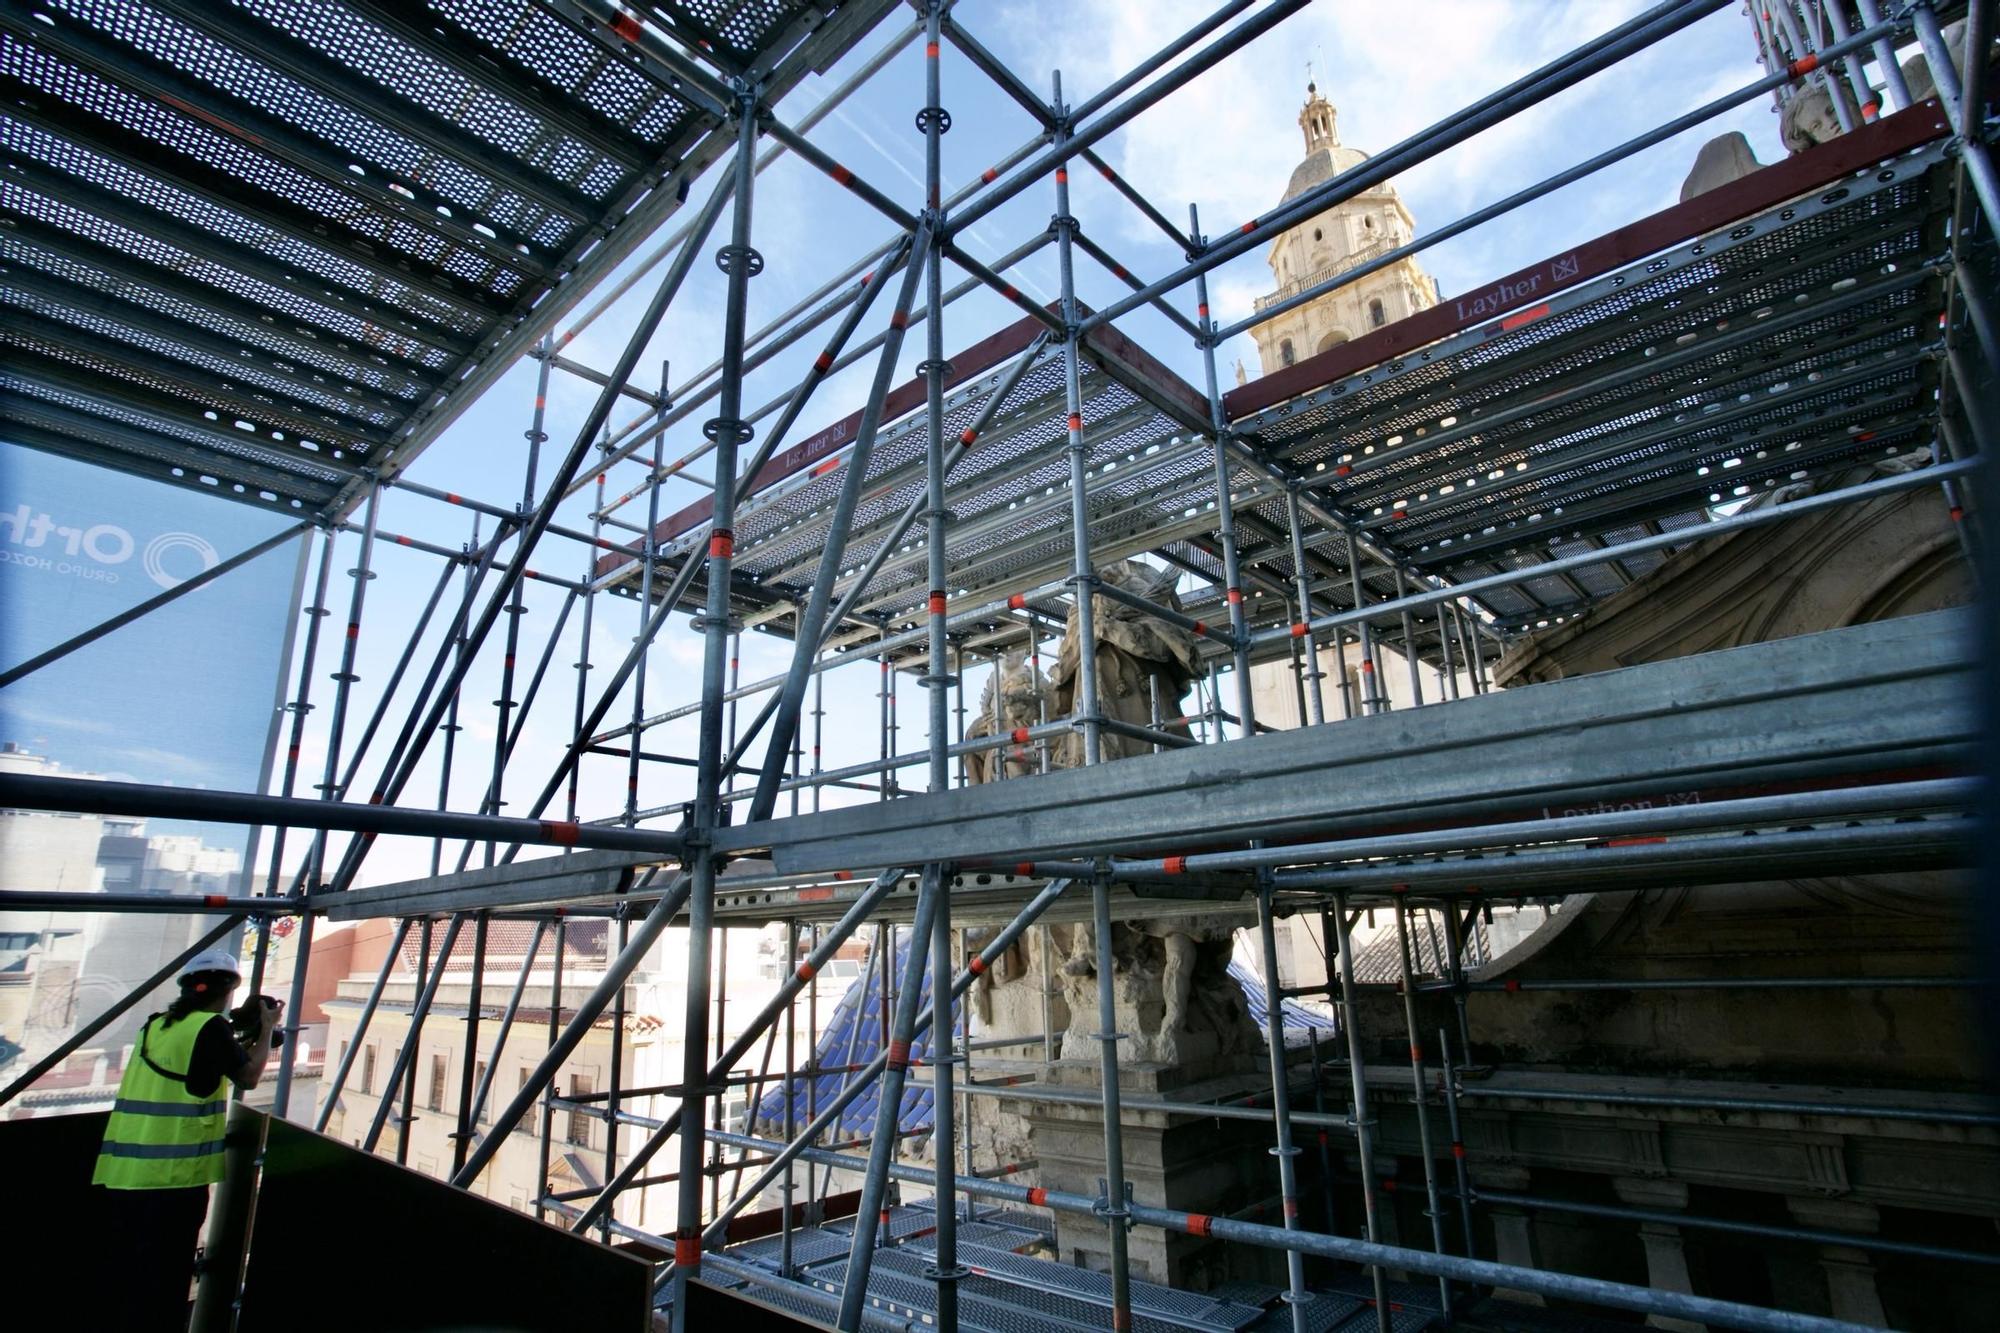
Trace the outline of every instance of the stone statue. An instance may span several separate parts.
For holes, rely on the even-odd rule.
[[[1227,971],[1234,946],[1235,918],[1179,916],[1115,922],[1112,927],[1113,987],[1118,1029],[1134,1038],[1121,1052],[1121,1062],[1148,1062],[1188,1069],[1206,1065],[1221,1073],[1256,1037],[1239,989]],[[1063,1039],[1062,1060],[1098,1059],[1097,953],[1093,926],[1079,924],[1050,930],[1057,950],[1067,952],[1058,972],[1072,1022]]]
[[[1202,669],[1195,636],[1190,631],[1094,592],[1092,602],[1098,705],[1105,717],[1144,726],[1153,726],[1153,698],[1157,692],[1160,718],[1168,724],[1183,721],[1181,701]],[[1155,569],[1134,560],[1097,570],[1098,579],[1175,611],[1183,609],[1174,588],[1179,573]],[[1061,717],[1074,711],[1079,657],[1078,615],[1073,606],[1050,680],[1054,688],[1053,714]],[[1100,756],[1106,761],[1151,751],[1150,743],[1105,730],[1100,739]],[[1079,731],[1063,738],[1057,748],[1056,767],[1081,767],[1084,759],[1084,739]]]
[[[968,740],[991,735],[1007,735],[1020,728],[1032,727],[1043,721],[1045,709],[1049,716],[1060,716],[1051,700],[1051,686],[1029,661],[1025,650],[1008,652],[990,675],[981,699],[980,712],[965,732]],[[1022,777],[1037,773],[1040,767],[1034,747],[1009,745],[1000,749],[978,751],[965,756],[967,783],[980,784],[1000,779]]]
[[[1112,940],[1119,1029],[1134,1038],[1120,1050],[1121,1060],[1223,1071],[1254,1043],[1256,1035],[1236,984],[1227,974],[1235,929],[1246,922],[1230,917],[1184,915],[1116,923]],[[1092,599],[1098,705],[1105,716],[1145,727],[1164,724],[1183,721],[1181,702],[1203,670],[1195,636],[1187,630],[1098,593]],[[967,727],[967,738],[1003,734],[1075,711],[1079,658],[1078,617],[1073,607],[1050,677],[1043,679],[1020,651],[1006,654],[987,683],[978,718]],[[1096,946],[1091,925],[1050,926],[1052,968],[1070,1022],[1061,1046],[1064,1061],[1097,1060]],[[995,989],[1039,986],[1038,932],[1031,932],[980,976],[970,996],[979,1025],[990,1030],[1040,1006],[996,1005]],[[1097,579],[1178,612],[1177,573],[1128,560],[1099,570]],[[1033,747],[1011,746],[967,756],[968,782],[980,783],[1035,775],[1039,767]],[[1050,741],[1050,768],[1081,767],[1085,758],[1082,734],[1073,732]],[[1107,761],[1151,752],[1151,743],[1106,731],[1101,734],[1101,757]],[[987,935],[969,930],[968,946],[977,950]]]

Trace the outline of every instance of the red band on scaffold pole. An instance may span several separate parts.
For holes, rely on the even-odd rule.
[[[717,529],[711,536],[709,547],[709,556],[713,559],[730,559],[733,555],[733,531]]]
[[[851,187],[854,177],[850,169],[839,163],[834,163],[828,172],[836,182],[844,187]]]
[[[946,594],[940,591],[932,591],[928,597],[928,610],[931,615],[942,615],[946,614],[948,602]]]
[[[1185,874],[1187,858],[1183,855],[1165,857],[1163,864],[1163,873],[1170,875]]]
[[[1010,738],[1017,746],[1026,744],[1031,740],[1030,730],[1025,727],[1015,728],[1011,733]]]
[[[1068,174],[1066,168],[1058,167],[1055,173],[1055,180],[1058,185],[1065,185],[1068,183]]]
[[[997,179],[998,173],[996,169],[990,167],[982,173],[980,179],[982,184],[990,183]]]
[[[1204,621],[1196,621],[1193,627],[1193,633],[1199,637],[1205,637],[1209,631]]]
[[[977,432],[971,428],[967,428],[961,432],[960,438],[962,443],[968,446],[974,443],[977,438]]]
[[[1213,1219],[1212,1215],[1190,1213],[1186,1217],[1186,1229],[1188,1234],[1198,1237],[1210,1237]]]
[[[974,955],[968,963],[968,971],[973,975],[977,976],[986,970],[986,963],[982,956]]]
[[[1231,587],[1226,590],[1226,600],[1231,605],[1240,605],[1243,600],[1241,588]]]
[[[939,44],[935,42],[927,42],[925,52],[927,59],[934,59],[939,58],[940,50]]]
[[[1026,1202],[1032,1206],[1042,1207],[1046,1206],[1047,1190],[1041,1187],[1030,1187],[1027,1192]]]
[[[854,877],[852,870],[837,870],[834,875],[835,879],[841,881],[851,881]]]
[[[629,43],[636,43],[642,34],[640,24],[635,16],[621,12],[613,18],[610,25],[612,32],[623,40]]]
[[[578,840],[580,829],[578,823],[559,821],[542,821],[540,827],[553,844],[565,846],[574,846]]]
[[[796,971],[797,978],[802,982],[809,982],[815,974],[815,969],[809,961],[800,963]]]
[[[892,1041],[888,1047],[887,1060],[887,1065],[889,1069],[901,1071],[907,1068],[909,1063],[909,1043],[905,1041]]]
[[[826,352],[822,352],[813,363],[813,369],[815,373],[824,374],[831,369],[834,358]]]
[[[204,905],[212,907],[220,907],[226,905],[227,901],[226,895],[212,894],[210,895],[205,895],[203,899]]]
[[[1034,863],[1025,861],[1015,865],[1013,873],[1019,877],[1033,877],[1035,870]]]
[[[1026,607],[1026,595],[1017,593],[1009,596],[1006,607],[1011,610],[1019,610]]]
[[[1304,638],[1309,632],[1309,625],[1304,622],[1296,622],[1290,628],[1291,636],[1295,638]]]
[[[892,329],[901,330],[907,328],[909,317],[906,311],[899,310],[892,313],[890,324]]]
[[[701,1255],[701,1238],[697,1235],[689,1237],[676,1237],[674,1244],[674,1262],[676,1267],[699,1267]]]
[[[1810,53],[1791,63],[1788,67],[1788,72],[1792,78],[1797,79],[1817,69],[1819,64],[1819,56],[1815,53]]]
[[[1073,412],[1068,415],[1067,420],[1067,426],[1070,431],[1075,432],[1080,432],[1083,427],[1083,421],[1081,415]]]

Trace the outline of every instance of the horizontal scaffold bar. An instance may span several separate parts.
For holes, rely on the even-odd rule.
[[[189,819],[357,832],[366,834],[464,838],[571,847],[645,851],[671,857],[683,847],[680,833],[652,830],[598,827],[563,821],[521,819],[377,805],[83,779],[12,774],[0,776],[0,807],[151,818]]]
[[[1038,777],[718,830],[718,847],[731,853],[766,851],[782,874],[920,861],[944,848],[960,863],[1116,852],[1199,853],[1246,837],[1348,832],[1504,818],[1552,817],[1944,774],[1975,754],[1973,615],[1956,609],[1492,693],[1438,708],[1390,713]]]

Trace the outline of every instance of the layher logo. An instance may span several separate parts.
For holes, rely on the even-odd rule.
[[[212,544],[197,534],[181,531],[163,532],[147,540],[142,547],[132,531],[112,523],[64,525],[53,516],[23,502],[10,511],[0,509],[0,563],[95,582],[115,584],[123,579],[119,569],[137,557],[143,574],[162,589],[171,589],[218,564],[220,556]]]

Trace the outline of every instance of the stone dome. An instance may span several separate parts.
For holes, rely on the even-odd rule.
[[[1294,170],[1280,202],[1286,202],[1368,159],[1368,153],[1343,145],[1335,144],[1309,153]]]

